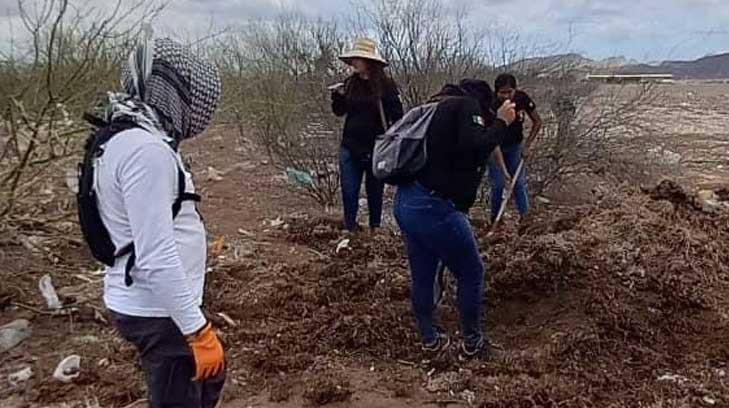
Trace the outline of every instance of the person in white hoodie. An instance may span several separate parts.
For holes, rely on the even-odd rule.
[[[149,406],[155,408],[169,407],[212,408],[217,404],[225,379],[224,349],[201,309],[206,267],[206,233],[194,202],[194,185],[176,149],[180,142],[200,134],[209,124],[218,103],[220,92],[220,77],[214,65],[195,56],[188,49],[169,39],[146,40],[134,50],[122,71],[123,93],[110,94],[104,110],[104,121],[109,124],[124,123],[132,125],[112,137],[103,147],[103,153],[94,164],[94,183],[100,217],[117,249],[133,244],[131,253],[117,258],[113,266],[107,268],[104,285],[104,301],[121,336],[135,345],[140,353],[149,395]],[[180,188],[184,188],[185,200],[180,197]]]

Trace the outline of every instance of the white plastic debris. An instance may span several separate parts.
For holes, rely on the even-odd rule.
[[[223,180],[223,177],[221,172],[216,169],[212,167],[208,167],[207,171],[208,179],[212,181],[219,181]]]
[[[216,314],[223,319],[227,324],[233,327],[237,327],[238,325],[231,317],[226,314],[222,312],[220,312]]]
[[[24,319],[20,319],[0,327],[0,353],[7,351],[13,348],[32,335],[32,332],[29,321]]]
[[[39,284],[39,288],[42,294],[46,301],[48,308],[52,310],[59,310],[62,306],[55,289],[52,283],[51,277],[47,274],[40,279]]]
[[[537,202],[541,203],[542,204],[551,204],[551,200],[545,197],[541,196],[537,196],[536,198]]]
[[[461,399],[465,400],[468,404],[469,406],[473,406],[475,404],[476,400],[476,393],[470,390],[465,390],[461,392]]]
[[[80,364],[81,358],[77,355],[71,355],[62,360],[57,367],[53,373],[53,377],[58,380],[65,383],[70,383],[75,379],[80,376]]]
[[[13,387],[17,386],[31,378],[33,374],[31,367],[28,367],[24,369],[15,373],[13,373],[8,376],[8,380]]]
[[[703,402],[707,404],[708,405],[712,405],[712,406],[716,404],[716,400],[713,398],[708,396],[704,396],[706,397],[703,397]]]
[[[656,380],[661,382],[665,381],[682,383],[688,380],[686,377],[680,375],[670,374],[665,374],[661,376]]]
[[[269,224],[270,224],[271,227],[276,228],[283,226],[285,222],[284,221],[281,217],[279,217],[274,220],[270,220]]]
[[[338,244],[336,248],[335,253],[339,253],[341,250],[346,249],[351,249],[349,245],[350,241],[349,239],[345,239],[338,243]]]

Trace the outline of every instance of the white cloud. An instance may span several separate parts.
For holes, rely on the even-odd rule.
[[[476,24],[494,23],[519,30],[527,37],[568,44],[564,51],[578,51],[594,57],[604,57],[621,54],[643,60],[657,60],[671,58],[694,58],[706,54],[729,51],[729,8],[723,0],[458,0],[439,0],[444,4],[458,8],[468,13]],[[250,19],[269,19],[284,9],[295,10],[312,17],[333,17],[354,13],[350,0],[173,0],[159,21],[160,28],[167,32],[203,33],[213,25],[218,27],[241,24]],[[20,26],[17,19],[17,0],[0,0],[0,47],[7,46],[11,26],[17,37]],[[107,5],[109,0],[71,0],[83,3],[85,7]],[[32,3],[44,0],[22,0]]]

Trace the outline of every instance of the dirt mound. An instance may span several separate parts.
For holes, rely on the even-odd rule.
[[[602,386],[584,394],[589,400],[698,402],[696,395],[728,395],[726,383],[711,373],[725,367],[729,346],[718,338],[729,335],[727,311],[729,287],[729,213],[707,214],[695,209],[692,195],[673,183],[666,182],[647,192],[617,191],[608,206],[577,209],[578,219],[564,214],[547,215],[555,221],[540,220],[530,229],[512,227],[490,237],[480,231],[491,269],[487,298],[493,307],[515,299],[539,306],[546,297],[560,297],[570,304],[570,310],[560,312],[572,316],[568,331],[554,333],[547,353],[529,382],[533,401],[540,406],[549,400],[559,401],[558,395],[570,395],[565,389],[588,389],[590,383],[599,382]],[[652,387],[643,391],[638,384],[657,381],[667,370],[681,372],[692,371],[708,378],[701,392],[691,387]],[[541,222],[553,226],[565,219],[571,219],[567,228],[537,227]],[[560,370],[570,381],[553,382],[552,370]]]
[[[345,380],[333,378],[334,373],[324,373],[315,376],[308,381],[303,396],[312,406],[320,406],[335,402],[341,402],[346,401],[351,397],[352,393],[350,389],[350,384]]]
[[[718,340],[729,335],[727,294],[729,290],[729,213],[703,214],[692,205],[693,196],[674,184],[665,183],[650,191],[617,191],[599,204],[536,215],[524,226],[506,225],[490,236],[486,226],[476,228],[488,269],[487,299],[491,332],[512,334],[506,359],[483,366],[466,364],[473,371],[465,385],[481,397],[482,406],[524,406],[525,402],[543,406],[582,406],[589,401],[641,401],[647,403],[688,403],[729,395],[726,382],[712,373],[725,368],[729,345]],[[399,236],[387,232],[344,235],[332,219],[292,219],[282,237],[293,244],[305,245],[320,254],[322,258],[292,268],[274,264],[268,285],[258,285],[257,293],[237,309],[236,318],[249,322],[265,321],[265,327],[248,324],[231,335],[256,349],[251,368],[264,377],[282,372],[303,372],[317,360],[339,357],[366,357],[386,362],[421,361],[409,306],[409,277]],[[443,373],[458,372],[461,365],[450,359],[427,366]],[[676,373],[697,379],[672,386],[659,378]],[[455,330],[456,315],[451,301],[442,312],[446,325]],[[461,387],[449,393],[471,392]],[[319,396],[312,394],[311,403],[318,403]]]
[[[485,328],[492,338],[506,347],[505,355],[494,361],[457,362],[454,350],[423,363],[410,306],[409,274],[402,241],[396,230],[348,234],[340,230],[338,219],[293,217],[269,233],[258,232],[249,244],[268,249],[216,264],[206,289],[206,311],[221,330],[230,370],[226,399],[261,393],[271,402],[302,401],[314,405],[359,398],[362,388],[358,377],[347,379],[348,367],[362,367],[378,389],[396,397],[431,396],[433,401],[456,401],[472,406],[493,407],[555,406],[720,406],[729,404],[729,314],[729,213],[721,209],[707,214],[693,204],[696,197],[670,182],[647,191],[620,190],[605,194],[597,204],[578,207],[558,207],[533,215],[519,225],[507,223],[492,232],[484,220],[476,219],[473,224],[487,268]],[[92,390],[104,405],[124,406],[144,396],[134,350],[94,317],[82,322],[75,316],[65,330],[64,351],[82,352],[86,364],[79,384],[66,386],[46,381],[61,353],[33,368],[40,380],[30,383],[25,399],[44,406]],[[12,304],[35,296],[34,280],[14,280],[0,291],[0,312],[20,313]],[[59,342],[51,333],[62,320],[38,315],[32,324],[46,329],[35,334],[36,347],[46,349]],[[440,309],[441,324],[458,340],[454,290],[449,288],[445,303]],[[1,375],[20,369],[24,351],[20,347],[0,360],[6,367]],[[80,347],[73,339],[91,332],[102,346]],[[54,281],[76,293],[73,274],[54,275]],[[34,276],[47,272],[39,267],[31,269]],[[19,392],[0,389],[0,397]]]

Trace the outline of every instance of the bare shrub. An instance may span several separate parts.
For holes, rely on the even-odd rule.
[[[358,19],[353,23],[359,34],[373,33],[379,44],[381,53],[390,61],[390,71],[401,88],[404,104],[411,107],[423,103],[441,88],[444,83],[455,82],[464,77],[486,77],[494,72],[492,65],[488,64],[489,55],[486,40],[488,36],[485,30],[477,31],[468,19],[466,13],[445,5],[437,0],[374,0],[356,2]]]
[[[284,169],[302,172],[312,178],[299,183],[307,195],[326,208],[337,202],[339,183],[337,156],[342,123],[331,114],[327,86],[341,77],[341,68],[336,59],[344,46],[335,24],[308,20],[295,14],[283,14],[272,24],[251,24],[243,34],[241,47],[227,42],[229,56],[225,63],[238,69],[224,73],[224,79],[235,88],[224,98],[231,102],[228,111],[236,117],[242,137],[251,132],[277,166]]]
[[[542,107],[540,111],[544,122],[543,131],[530,159],[529,176],[533,194],[541,194],[549,189],[581,176],[595,176],[607,180],[629,180],[635,182],[643,181],[659,169],[666,169],[666,164],[658,151],[660,147],[659,138],[651,128],[646,125],[645,108],[663,96],[658,88],[651,83],[620,86],[604,86],[582,81],[572,76],[544,79],[534,92],[534,97]]]
[[[86,126],[77,120],[83,110],[88,109],[92,100],[102,91],[116,88],[118,75],[117,68],[124,49],[128,49],[133,34],[138,31],[143,20],[155,15],[160,10],[141,1],[122,6],[123,2],[118,0],[110,11],[92,10],[80,3],[73,3],[68,0],[47,0],[35,3],[19,0],[18,5],[28,40],[27,53],[5,55],[0,66],[0,121],[2,128],[0,135],[0,217],[7,217],[16,209],[19,201],[32,195],[42,188],[38,183],[42,176],[49,174],[49,166],[72,156],[78,152],[81,135],[85,133]]]

